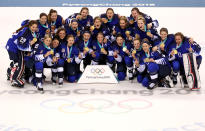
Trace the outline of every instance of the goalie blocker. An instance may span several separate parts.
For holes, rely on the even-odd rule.
[[[193,53],[185,53],[187,54],[183,54],[183,58],[184,68],[185,74],[188,84],[189,88],[192,90],[197,90],[201,88],[201,85],[199,73],[197,68],[196,55]]]

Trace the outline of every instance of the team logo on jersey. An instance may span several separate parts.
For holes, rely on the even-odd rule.
[[[63,54],[65,51],[64,47],[61,51]]]
[[[41,55],[43,52],[43,50],[41,50],[40,53]]]
[[[93,49],[96,49],[96,46],[93,46]]]

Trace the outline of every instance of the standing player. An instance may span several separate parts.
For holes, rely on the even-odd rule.
[[[49,12],[48,17],[48,22],[51,26],[51,28],[55,28],[56,30],[60,27],[62,27],[65,23],[64,18],[63,20],[62,16],[58,15],[57,11],[53,9],[52,8]]]
[[[100,17],[101,17],[103,22],[109,29],[110,33],[112,33],[114,29],[118,24],[119,26],[119,15],[114,13],[114,10],[111,8],[109,8],[107,9],[105,14],[101,14]]]
[[[22,87],[24,86],[24,82],[22,79],[22,75],[24,71],[24,53],[27,52],[31,52],[32,50],[32,45],[34,45],[37,40],[37,36],[36,33],[38,24],[37,21],[30,20],[28,25],[26,25],[17,30],[15,34],[9,39],[6,45],[6,48],[8,52],[10,60],[12,60],[10,66],[7,71],[8,72],[7,76],[11,78],[10,79],[12,84],[12,86]]]
[[[50,26],[47,22],[48,18],[47,14],[43,13],[40,14],[40,18],[41,19],[37,20],[38,24],[38,33],[37,31],[38,37],[41,41],[43,37],[44,39],[45,34],[49,34],[50,32]]]
[[[71,23],[72,19],[77,19],[80,27],[84,30],[85,28],[89,28],[92,24],[93,26],[93,18],[90,14],[89,16],[89,9],[87,7],[83,7],[80,12],[81,13],[76,13],[70,16],[66,19],[66,24],[69,25]]]
[[[149,29],[153,28],[157,28],[159,25],[157,20],[151,20],[153,19],[149,16],[141,12],[140,11],[137,7],[133,7],[135,8],[132,8],[130,17],[128,17],[129,24],[133,27],[137,27],[137,22],[139,17],[141,17],[141,16],[145,18],[146,24],[148,28]]]
[[[179,32],[175,34],[175,41],[171,46],[170,44],[169,51],[169,61],[171,62],[173,70],[173,82],[176,86],[177,82],[177,75],[179,71],[181,76],[182,76],[182,81],[183,79],[184,84],[187,84],[187,80],[186,79],[184,70],[183,59],[182,55],[186,53],[195,52],[193,53],[199,54],[200,52],[200,47],[194,45],[198,45],[194,42],[194,43],[189,39],[185,38],[183,34],[180,32]],[[201,55],[198,55],[197,60],[198,67],[199,67],[202,59],[203,58],[199,56]]]
[[[73,35],[75,38],[75,42],[78,41],[81,34],[81,29],[82,31],[81,27],[79,27],[77,19],[73,19],[70,24],[71,25],[66,25],[65,27],[67,36],[68,35]]]
[[[155,41],[153,46],[155,46],[151,49],[154,51],[160,50],[163,54],[167,56],[169,52],[168,46],[169,47],[174,41],[174,35],[172,34],[168,34],[168,29],[166,28],[161,28],[160,31],[160,35],[159,39],[158,39]]]
[[[101,32],[102,32],[105,37],[104,38],[104,42],[107,43],[107,42],[110,38],[110,34],[109,30],[106,25],[102,23],[102,19],[98,16],[94,18],[94,25],[90,27],[91,34],[92,40],[96,40],[97,38],[98,33]]]
[[[140,39],[142,40],[146,38],[147,39],[150,41],[151,45],[153,45],[153,42],[159,38],[159,36],[156,29],[153,28],[149,29],[148,28],[146,24],[145,18],[141,17],[139,17],[137,23],[138,23],[138,27],[132,30],[134,30],[134,35],[136,35],[134,36],[139,35]]]

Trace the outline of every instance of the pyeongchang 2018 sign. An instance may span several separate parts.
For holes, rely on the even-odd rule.
[[[109,67],[110,66],[104,65],[90,65],[88,66],[87,66],[81,77],[78,82],[79,83],[118,83],[118,82],[112,71]]]

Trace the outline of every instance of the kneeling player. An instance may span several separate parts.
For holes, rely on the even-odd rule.
[[[79,52],[78,48],[72,44],[74,44],[74,36],[70,35],[67,38],[67,45],[61,45],[60,54],[61,58],[58,62],[60,61],[60,63],[64,64],[65,73],[66,79],[67,80],[72,83],[76,81],[80,76],[82,74],[78,74],[77,68],[75,67],[79,67],[77,65],[78,63],[79,65],[82,59],[82,55]]]
[[[144,40],[142,43],[142,45],[144,53],[142,55],[140,64],[141,66],[144,65],[147,70],[147,74],[148,73],[150,78],[149,82],[148,89],[153,89],[158,83],[159,85],[157,86],[167,87],[169,88],[170,86],[168,82],[166,81],[165,77],[169,75],[170,75],[171,71],[171,67],[169,65],[168,60],[167,58],[162,56],[159,51],[152,52],[150,44],[147,40]],[[146,83],[145,85],[147,85]]]

